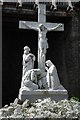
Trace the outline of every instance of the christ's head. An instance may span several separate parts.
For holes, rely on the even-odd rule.
[[[41,31],[45,31],[43,30],[47,29],[43,24],[39,24],[39,28]]]

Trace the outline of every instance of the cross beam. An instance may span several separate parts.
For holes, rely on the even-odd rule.
[[[38,29],[39,27],[39,25],[42,24],[49,30],[47,31],[64,31],[64,24],[58,23],[60,24],[56,23],[48,23],[50,22],[47,23],[37,22],[23,21],[19,21],[19,28],[22,29],[29,29],[27,30],[33,29],[34,30],[35,28],[35,31],[38,31],[37,27]],[[58,28],[58,26],[59,26],[59,27]],[[51,30],[51,28],[52,28],[52,29]],[[54,29],[53,30],[53,28],[54,28]]]

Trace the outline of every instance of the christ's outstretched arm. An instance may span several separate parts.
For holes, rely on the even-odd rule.
[[[60,24],[57,25],[57,26],[50,28],[48,28],[48,31],[53,31],[57,30],[57,29],[62,27],[64,25],[60,23]]]
[[[34,25],[30,24],[26,24],[26,22],[24,21],[21,23],[28,29],[32,29],[36,31],[40,30]]]

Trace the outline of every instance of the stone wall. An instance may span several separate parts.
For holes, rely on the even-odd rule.
[[[79,34],[78,34],[78,78],[79,80],[78,79],[79,83],[80,83],[80,67],[79,67],[80,66],[80,12],[78,13],[78,32]],[[80,84],[79,85],[80,85]]]
[[[73,13],[72,15],[72,19],[67,22],[65,28],[66,29],[67,29],[65,33],[65,54],[66,62],[65,60],[66,66],[67,79],[66,77],[67,81],[67,88],[69,93],[69,97],[73,96],[80,97],[80,95],[78,91],[80,91],[80,70],[79,66],[80,62],[79,63],[80,59],[80,49],[79,51],[80,47],[80,14],[78,13]]]
[[[52,20],[53,22],[63,22],[65,26],[64,32],[62,33],[58,33],[60,32],[55,33],[53,32],[52,34],[48,35],[49,41],[48,39],[49,44],[49,48],[47,56],[49,56],[49,60],[50,58],[55,65],[56,65],[58,72],[60,80],[60,81],[64,87],[68,90],[69,96],[69,98],[75,96],[75,97],[79,97],[80,99],[80,93],[77,91],[80,91],[80,66],[79,68],[80,64],[80,13],[78,10],[77,12],[73,12],[69,18],[68,17],[63,20],[60,19],[60,21],[59,20],[58,18],[58,21],[57,21],[52,18]]]

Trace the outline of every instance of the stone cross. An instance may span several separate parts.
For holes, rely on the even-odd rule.
[[[19,21],[19,28],[28,29],[32,29],[38,31],[38,68],[40,68],[42,72],[45,72],[45,67],[46,55],[46,51],[48,47],[48,45],[46,35],[48,31],[63,31],[64,29],[64,25],[60,23],[59,24],[57,23],[46,23],[46,4],[43,3],[43,4],[39,2],[38,3],[38,22],[23,21]]]

